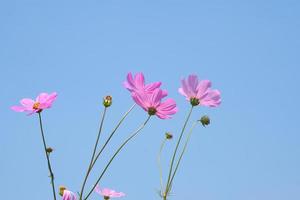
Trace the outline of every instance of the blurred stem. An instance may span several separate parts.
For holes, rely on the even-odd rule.
[[[83,193],[85,186],[87,180],[91,170],[91,168],[95,155],[99,141],[102,130],[103,125],[107,109],[107,107],[104,107],[104,110],[102,115],[100,124],[98,133],[95,145],[93,151],[90,163],[88,167],[88,170],[87,171],[82,185],[79,199],[81,200],[82,198]]]
[[[111,163],[118,154],[126,144],[140,132],[145,126],[148,122],[151,117],[150,115],[149,115],[145,122],[135,131],[133,132],[131,136],[126,139],[117,150],[111,158],[99,177],[94,185],[88,194],[84,199],[85,200],[89,199],[88,198],[94,190],[97,185],[100,181],[103,176],[110,165]]]
[[[53,195],[54,200],[56,200],[56,196],[54,180],[54,176],[51,166],[49,155],[49,153],[47,153],[47,147],[44,134],[42,122],[41,112],[38,112],[40,128],[41,133],[44,147],[44,149],[47,160],[48,169],[50,174],[51,182],[52,187]]]
[[[185,152],[190,139],[192,134],[193,130],[197,124],[197,120],[196,123],[195,121],[189,131],[187,138],[182,151],[180,155],[179,159],[176,165],[174,172],[170,181],[170,187],[172,186],[173,180],[177,171],[183,156]]]
[[[161,162],[161,157],[162,151],[167,140],[165,137],[163,141],[161,144],[159,152],[157,158],[158,168],[159,166],[160,179],[161,193],[163,192],[163,174]]]
[[[165,192],[166,196],[168,195],[170,187],[170,181],[173,168],[174,162],[178,148],[180,144],[182,137],[186,128],[186,126],[189,120],[193,110],[194,105],[193,107],[192,105],[185,121],[181,131],[181,133],[175,148],[172,158],[171,162],[170,167],[167,183]]]
[[[102,148],[101,149],[97,154],[91,166],[92,169],[95,164],[97,160],[109,142],[117,130],[125,119],[135,106],[137,104],[135,104],[130,107],[130,108],[123,116],[114,129],[111,133],[109,137],[106,141]]]

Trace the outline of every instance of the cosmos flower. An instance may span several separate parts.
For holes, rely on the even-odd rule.
[[[162,102],[162,98],[164,97],[163,91],[160,89],[155,89],[152,93],[142,92],[136,93],[132,93],[132,96],[135,102],[145,110],[150,115],[155,115],[158,117],[162,119],[166,119],[171,118],[171,115],[175,114],[177,111],[176,102],[172,99],[170,98]]]
[[[95,188],[95,192],[96,192],[102,196],[103,196],[105,200],[109,200],[110,198],[114,198],[121,197],[125,196],[125,194],[121,192],[117,192],[113,190],[106,188],[101,189],[98,184]]]
[[[221,95],[219,91],[217,90],[212,90],[211,87],[211,82],[208,80],[198,80],[198,77],[195,75],[189,75],[188,79],[183,79],[181,82],[182,84],[178,91],[179,91],[179,93],[186,97],[187,100],[194,106],[201,105],[211,107],[216,107],[220,105],[221,103]]]
[[[152,93],[153,91],[161,86],[161,82],[156,82],[148,84],[145,84],[145,79],[143,73],[137,73],[133,78],[132,73],[128,73],[126,82],[124,80],[123,86],[128,90],[131,92],[136,92],[134,93],[143,92]],[[166,96],[167,96],[167,91],[164,91],[163,89],[163,95]]]
[[[44,93],[42,93],[37,96],[36,100],[28,99],[30,98],[25,98],[20,101],[21,106],[12,106],[11,109],[17,112],[27,112],[29,115],[35,113],[40,112],[44,109],[47,109],[51,107],[57,96],[57,94],[58,93],[54,92],[50,94]]]
[[[68,190],[65,189],[63,192],[63,198],[62,196],[63,200],[76,200],[77,199],[76,195],[72,192]]]

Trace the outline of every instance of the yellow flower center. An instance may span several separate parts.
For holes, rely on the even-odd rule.
[[[33,104],[33,108],[34,110],[38,110],[40,105],[40,104],[41,103],[37,102]]]

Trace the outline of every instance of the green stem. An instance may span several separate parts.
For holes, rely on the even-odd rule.
[[[44,147],[45,155],[46,155],[48,168],[50,175],[52,188],[54,200],[56,200],[56,196],[54,180],[54,176],[51,165],[49,155],[47,152],[47,147],[44,134],[42,122],[41,112],[38,112],[40,128],[41,133]]]
[[[105,107],[102,115],[100,124],[98,133],[95,145],[93,151],[90,163],[87,170],[84,180],[82,185],[79,199],[82,200],[82,197],[86,182],[90,173],[92,164],[94,159],[97,148],[99,141],[102,130],[103,125],[107,109],[107,107]]]
[[[149,116],[143,124],[134,132],[133,133],[133,134],[124,141],[114,154],[111,158],[106,166],[102,172],[100,176],[97,180],[93,187],[88,194],[84,199],[85,200],[89,199],[88,198],[94,190],[97,185],[100,181],[103,176],[110,165],[111,163],[117,155],[127,143],[139,133],[145,126],[148,122],[151,116],[149,114]]]
[[[171,162],[170,167],[167,183],[166,187],[165,194],[168,195],[170,187],[170,182],[173,166],[177,151],[179,146],[184,132],[187,124],[192,113],[193,107],[195,106],[192,106],[185,121],[179,138],[174,151]]]
[[[127,116],[132,110],[134,108],[136,104],[134,104],[134,106],[133,104],[127,112],[126,112],[118,123],[117,125],[111,133],[109,137],[106,141],[102,148],[101,149],[97,154],[91,166],[92,169],[95,164],[97,160],[109,142],[119,127],[125,119]]]
[[[183,149],[181,153],[178,161],[175,168],[174,172],[170,181],[170,187],[172,186],[173,180],[177,171],[183,156],[186,150],[187,146],[192,134],[193,130],[195,127],[197,123],[197,120],[196,123],[195,121],[189,131],[186,142],[185,143]]]
[[[161,157],[162,151],[167,139],[165,137],[160,147],[160,149],[157,157],[157,161],[160,174],[160,179],[161,193],[163,193],[163,175],[161,163]]]

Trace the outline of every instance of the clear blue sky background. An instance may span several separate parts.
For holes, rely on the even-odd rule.
[[[102,181],[101,185],[125,192],[129,200],[150,200],[159,199],[156,192],[159,187],[159,176],[156,164],[156,155],[165,131],[172,131],[176,138],[190,105],[177,92],[180,79],[192,73],[213,81],[213,86],[222,91],[223,104],[217,109],[198,108],[193,114],[194,121],[204,114],[210,114],[212,124],[207,128],[197,127],[175,182],[172,200],[192,199],[219,200],[300,200],[300,159],[299,96],[300,2],[296,0],[237,1],[163,0],[144,1],[140,0],[80,1],[62,0],[58,1],[11,0],[0,2],[0,83],[1,87],[0,110],[0,158],[0,181],[1,199],[48,200],[52,198],[49,178],[40,136],[37,115],[29,117],[12,111],[8,108],[24,97],[34,97],[40,92],[58,91],[59,96],[52,109],[43,112],[47,141],[55,150],[52,157],[57,186],[63,184],[73,191],[79,190],[88,162],[97,131],[103,95],[112,94],[115,103],[109,110],[102,139],[106,137],[118,119],[133,103],[128,93],[121,85],[128,71],[145,73],[147,81],[163,81],[163,86],[177,102],[180,110],[173,120],[153,119],[138,137],[130,143],[115,161]],[[147,114],[137,107],[114,138],[101,161],[96,167],[88,184],[92,185],[108,157],[122,140],[143,121]],[[168,144],[163,158],[165,167],[174,144],[174,140]],[[91,199],[102,199],[94,194]]]

